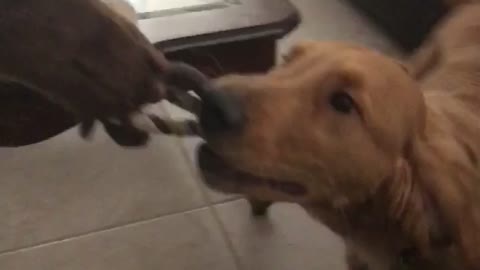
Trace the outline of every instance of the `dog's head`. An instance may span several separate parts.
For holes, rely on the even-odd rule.
[[[377,190],[382,181],[391,175],[399,159],[404,156],[417,129],[423,124],[424,106],[422,96],[415,83],[398,62],[361,47],[336,43],[306,43],[295,46],[287,57],[286,63],[265,75],[249,76],[228,76],[218,80],[217,87],[239,103],[244,115],[243,120],[234,125],[212,126],[209,118],[202,119],[208,143],[199,150],[199,161],[205,175],[205,181],[214,188],[227,192],[242,193],[265,200],[283,200],[304,203],[314,202],[335,204],[363,200]]]
[[[264,75],[230,76],[219,79],[217,85],[223,95],[243,113],[243,117],[223,117],[206,106],[201,121],[207,142],[199,150],[199,164],[207,184],[217,190],[233,193],[241,193],[260,200],[296,202],[308,206],[316,205],[321,211],[321,217],[335,231],[335,219],[345,214],[344,209],[353,218],[371,218],[386,222],[401,229],[394,237],[388,227],[381,235],[412,242],[426,254],[435,248],[456,243],[467,265],[480,266],[480,256],[478,251],[480,219],[475,201],[478,179],[477,167],[469,165],[466,155],[453,138],[445,142],[447,135],[434,128],[447,119],[436,119],[435,112],[427,113],[424,97],[416,83],[398,62],[361,47],[335,43],[304,43],[293,48],[285,64]]]

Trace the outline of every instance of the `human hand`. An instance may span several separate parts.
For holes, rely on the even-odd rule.
[[[120,145],[142,145],[148,140],[147,133],[134,129],[128,122],[128,115],[144,104],[158,101],[164,97],[165,90],[161,80],[161,75],[167,63],[164,58],[139,31],[135,26],[97,0],[13,0],[0,2],[0,76],[0,80],[18,82],[47,97],[53,102],[72,112],[83,125],[83,136],[88,134],[95,119],[105,123],[107,131]],[[111,123],[112,118],[116,124]]]

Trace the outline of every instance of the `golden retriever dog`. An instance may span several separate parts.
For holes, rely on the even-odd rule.
[[[413,66],[413,76],[397,61],[363,47],[341,43],[305,42],[294,47],[285,63],[267,74],[226,76],[216,81],[216,86],[241,104],[243,118],[234,124],[222,124],[222,115],[213,123],[211,118],[201,117],[207,142],[198,149],[199,164],[206,183],[214,189],[229,193],[240,193],[259,201],[286,201],[300,204],[312,215],[342,237],[347,247],[347,259],[351,270],[367,269],[371,270],[480,269],[480,176],[479,172],[480,144],[480,5],[461,7],[440,25],[424,49],[414,58],[413,63],[437,63],[426,68]],[[420,81],[415,80],[416,72],[422,73]],[[432,44],[436,53],[426,53]]]

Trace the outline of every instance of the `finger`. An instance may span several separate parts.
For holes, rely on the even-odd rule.
[[[133,126],[130,120],[125,119],[121,124],[115,123],[108,121],[104,121],[102,122],[107,133],[118,145],[126,147],[134,147],[143,146],[147,144],[149,140],[149,137],[148,133]]]
[[[128,34],[131,37],[138,43],[145,48],[145,52],[149,60],[151,65],[156,71],[161,72],[163,71],[167,63],[167,61],[163,54],[157,49],[154,46],[148,39],[139,29],[135,24],[129,21],[124,18],[119,18],[119,23]]]
[[[146,49],[147,55],[148,55],[150,60],[150,64],[154,71],[154,72],[158,72],[158,75],[161,75],[161,73],[165,72],[166,69],[168,65],[168,62],[163,53],[153,46],[153,45],[149,43],[146,45]]]
[[[142,89],[135,89],[136,96],[136,100],[135,104],[139,105],[143,105],[147,103],[156,103],[165,98],[167,94],[166,91],[165,84],[163,81],[163,74],[165,70],[167,65],[167,61],[161,52],[155,49],[155,47],[149,43],[144,45],[145,60],[148,67],[148,71],[144,73],[145,78],[144,79],[146,83],[149,87]]]
[[[121,76],[121,74],[112,74],[108,71],[101,71],[98,64],[90,59],[73,59],[73,70],[61,75],[65,80],[62,91],[59,95],[63,95],[68,98],[71,103],[84,119],[104,119],[120,115],[124,115],[136,109],[135,98],[131,96],[135,89],[131,89],[137,84],[132,84],[131,80],[127,80],[123,82],[113,75]],[[67,82],[74,83],[67,89]]]
[[[208,79],[205,75],[195,68],[191,66],[184,63],[177,62],[169,64],[163,76],[164,81],[167,85],[171,85],[185,90],[192,90],[202,99],[206,92],[210,90],[211,86]]]
[[[135,106],[134,110],[138,110],[138,108],[144,105],[149,104],[157,103],[166,98],[167,92],[163,83],[157,79],[153,78],[153,82],[149,82],[147,86],[135,89],[130,90],[133,94],[131,101]],[[148,78],[148,80],[152,80],[152,78]]]
[[[37,91],[46,96],[52,101],[62,106],[69,111],[75,114],[79,121],[91,120],[101,117],[106,117],[109,115],[117,115],[121,109],[117,109],[119,101],[126,100],[116,88],[116,85],[111,85],[108,81],[119,81],[116,77],[110,75],[108,71],[99,72],[97,66],[87,57],[82,58],[81,55],[72,59],[67,66],[61,65],[62,68],[56,72],[57,76],[53,79],[47,69],[47,74],[41,74],[32,82],[39,86]],[[123,107],[128,107],[128,104],[119,104]]]

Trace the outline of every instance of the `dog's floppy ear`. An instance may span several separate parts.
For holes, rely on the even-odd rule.
[[[436,209],[432,208],[428,195],[424,193],[422,185],[415,180],[415,171],[410,161],[404,158],[398,158],[395,164],[391,178],[386,181],[386,185],[382,188],[383,202],[387,208],[389,220],[400,226],[402,230],[415,244],[418,250],[425,256],[429,256],[436,243],[447,237],[437,216]]]
[[[413,55],[408,61],[407,66],[409,72],[411,76],[418,80],[421,80],[437,66],[441,60],[441,56],[442,57],[440,48],[433,34],[427,40]]]
[[[407,74],[411,74],[411,70],[408,64],[409,63],[406,63],[402,61],[397,61],[397,63],[403,71],[404,70]]]
[[[477,196],[478,192],[477,182],[480,178],[478,174],[474,169],[469,167],[466,162],[455,147],[444,142],[429,143],[431,144],[424,143],[416,147],[414,160],[415,164],[415,173],[419,183],[422,187],[422,191],[430,198],[432,206],[438,214],[443,229],[449,236],[458,253],[465,262],[465,269],[480,269],[480,213],[478,207],[479,204]]]

